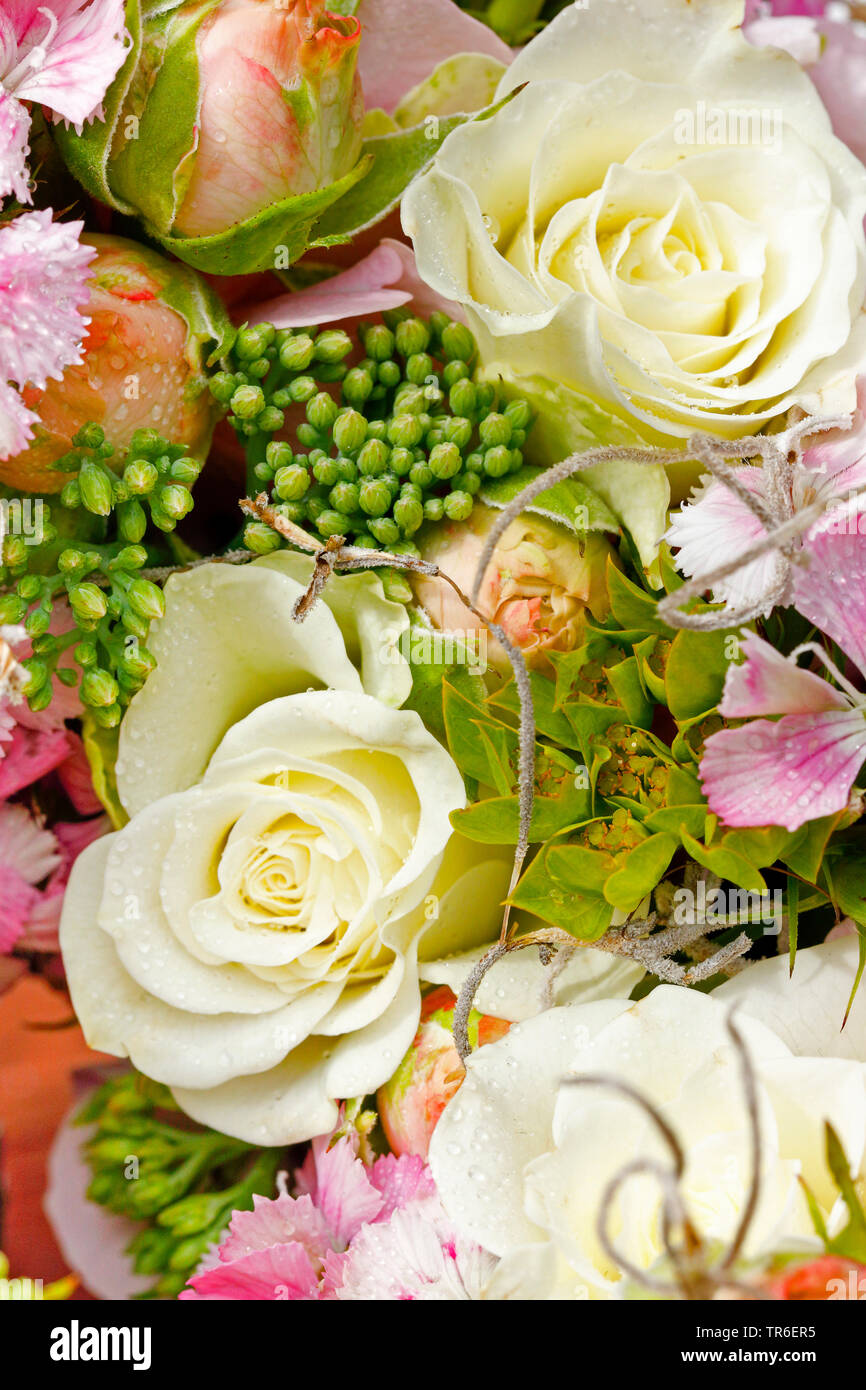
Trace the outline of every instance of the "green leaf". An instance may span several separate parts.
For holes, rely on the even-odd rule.
[[[443,689],[445,680],[474,707],[483,708],[486,692],[484,682],[480,675],[472,674],[473,656],[459,639],[455,638],[450,649],[456,659],[446,662],[429,659],[436,648],[429,643],[430,629],[410,612],[410,630],[406,653],[411,669],[413,689],[404,706],[419,714],[427,727],[443,742],[447,738],[443,707]]]
[[[608,564],[607,579],[608,591],[614,618],[622,628],[671,636],[673,630],[658,617],[657,600],[633,583],[611,559]]]
[[[91,773],[94,789],[109,816],[114,830],[120,829],[128,823],[129,818],[119,798],[116,782],[115,769],[118,751],[119,729],[105,729],[98,725],[89,710],[85,709],[82,719],[82,740]]]
[[[816,883],[828,842],[841,817],[842,813],[808,822],[796,836],[794,842],[781,853],[782,862],[800,877],[810,883]]]
[[[672,806],[664,807],[651,813],[643,820],[644,827],[653,832],[665,832],[681,837],[683,833],[697,838],[703,835],[707,816],[706,804],[687,805],[679,804]]]
[[[715,847],[702,844],[688,834],[684,834],[682,838],[683,845],[694,860],[720,877],[748,890],[764,892],[767,888],[764,879],[749,859],[734,851],[720,846]]]
[[[604,888],[604,896],[612,906],[626,912],[633,911],[661,880],[679,845],[678,836],[668,833],[653,834],[629,851],[625,865],[608,879]]]
[[[538,671],[531,671],[530,677],[536,732],[541,735],[567,747],[574,747],[575,739],[573,727],[566,714],[556,708],[556,683]],[[489,704],[492,709],[501,708],[516,716],[520,713],[520,699],[515,685],[512,680],[507,686],[490,698]]]
[[[726,644],[730,635],[722,632],[699,632],[686,629],[678,632],[671,646],[666,669],[666,689],[668,706],[675,719],[682,720],[695,719],[714,709],[721,698],[729,660],[726,654]]]
[[[786,903],[787,909],[789,940],[789,957],[790,973],[793,974],[798,944],[799,920],[800,885],[798,879],[789,876],[787,883]]]
[[[479,843],[498,844],[516,844],[519,830],[519,798],[513,794],[506,797],[490,798],[452,814],[452,825],[468,838]],[[566,780],[559,796],[535,795],[530,826],[530,842],[545,843],[563,831],[585,822],[592,814],[591,791],[577,786],[572,778]]]
[[[322,214],[362,180],[372,167],[372,155],[364,154],[352,170],[341,179],[320,189],[286,198],[220,233],[196,237],[163,235],[154,227],[147,227],[164,247],[186,263],[203,272],[221,275],[247,274],[274,269],[276,263],[290,265],[302,255],[310,244],[322,244],[310,240],[314,226],[317,230]]]
[[[598,940],[610,925],[612,910],[602,895],[604,884],[615,864],[610,855],[583,847],[570,845],[561,847],[552,846],[538,854],[520,881],[510,900],[514,907],[527,911],[583,940]]]
[[[639,664],[636,658],[632,656],[623,661],[606,668],[609,681],[619,700],[626,714],[626,722],[638,728],[648,728],[652,721],[654,706],[645,693],[641,679]]]
[[[494,723],[483,708],[475,704],[463,694],[449,681],[445,681],[443,686],[444,708],[444,719],[449,748],[452,757],[463,775],[490,786],[496,786],[501,771],[508,773],[511,769],[499,767],[494,770],[490,760],[490,743],[486,744],[479,736],[480,727]]]
[[[780,858],[783,850],[795,839],[795,835],[779,825],[726,831],[720,843],[727,849],[732,850],[751,862],[759,869],[769,867]]]
[[[526,512],[540,515],[578,534],[594,531],[619,532],[619,523],[600,495],[577,477],[559,483],[542,493],[525,507]],[[518,472],[496,480],[485,480],[479,493],[480,500],[486,505],[503,510],[524,488],[545,470],[526,464]]]
[[[846,856],[833,863],[833,896],[843,914],[851,918],[861,927],[866,928],[866,862],[860,856]]]
[[[832,1124],[826,1122],[825,1132],[827,1164],[848,1210],[848,1221],[844,1229],[829,1241],[828,1251],[862,1263],[866,1263],[866,1215],[860,1202],[843,1146]]]

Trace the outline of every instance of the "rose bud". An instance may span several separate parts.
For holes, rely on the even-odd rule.
[[[308,195],[337,183],[359,163],[364,108],[357,66],[360,21],[327,12],[325,0],[223,0],[221,4],[186,7],[168,17],[158,8],[143,16],[141,38],[109,92],[106,104],[119,100],[120,107],[101,179],[93,177],[95,145],[107,137],[99,131],[61,132],[58,142],[72,171],[93,195],[141,218],[148,231],[182,257],[219,274],[250,270],[266,241],[272,268],[274,244],[286,240],[278,224],[278,205],[298,195]],[[231,253],[221,235],[235,230],[264,213],[267,225],[249,227],[252,242],[245,246],[243,263],[224,260]],[[212,260],[203,261],[201,244],[185,249],[184,238],[222,237]]]
[[[616,553],[605,537],[592,533],[579,537],[541,516],[526,512],[506,528],[496,547],[481,588],[477,606],[484,617],[499,624],[513,644],[521,650],[530,666],[544,667],[548,651],[568,652],[581,644],[587,615],[601,622],[608,614],[609,606],[606,584],[606,564]],[[467,593],[472,589],[475,572],[485,541],[498,515],[494,509],[476,505],[468,521],[432,526],[418,541],[423,559],[435,563]],[[416,595],[436,628],[448,632],[473,632],[483,625],[464,605],[448,584],[424,577],[416,581]],[[502,646],[491,638],[487,642],[487,659],[498,670],[511,670]]]
[[[89,269],[90,299],[82,309],[83,361],[66,369],[61,380],[50,380],[44,390],[26,386],[22,392],[25,405],[39,415],[30,446],[0,463],[0,482],[26,491],[58,493],[70,475],[51,466],[72,448],[73,435],[88,422],[97,422],[116,451],[128,443],[137,428],[153,428],[173,443],[187,446],[194,457],[204,460],[219,411],[206,387],[205,367],[209,349],[231,329],[222,306],[194,272],[132,242],[117,237],[96,235],[82,239],[98,249]]]
[[[420,1025],[414,1040],[393,1077],[377,1093],[378,1112],[391,1149],[396,1155],[413,1154],[426,1158],[431,1135],[445,1107],[462,1083],[465,1073],[454,1043],[452,1030],[456,997],[446,985],[433,991],[423,1000]],[[469,1037],[473,1048],[495,1041],[507,1033],[510,1023],[472,1011],[469,1020]]]

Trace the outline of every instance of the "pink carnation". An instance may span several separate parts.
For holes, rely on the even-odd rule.
[[[30,121],[27,110],[16,100],[0,89],[0,201],[12,194],[20,203],[31,202],[26,162],[29,152],[28,140]]]
[[[0,808],[0,954],[8,954],[23,935],[31,913],[40,898],[36,885],[45,880],[60,863],[57,842],[53,833],[32,817],[24,806],[3,804]]]
[[[180,1299],[219,1300],[395,1300],[476,1298],[495,1261],[478,1247],[458,1237],[445,1216],[427,1165],[417,1156],[380,1157],[368,1168],[357,1155],[357,1135],[353,1132],[335,1140],[326,1135],[314,1141],[303,1167],[296,1173],[296,1196],[284,1191],[275,1199],[255,1196],[253,1212],[235,1212],[225,1237],[216,1251],[208,1255]]]
[[[97,115],[108,87],[125,59],[126,47],[123,0],[4,0],[0,23],[0,86],[20,100],[40,103],[68,121],[78,125]]]

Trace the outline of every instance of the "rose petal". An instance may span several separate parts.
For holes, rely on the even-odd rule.
[[[359,67],[367,107],[393,111],[405,94],[428,76],[440,62],[460,52],[485,53],[507,64],[512,60],[512,51],[488,26],[472,18],[450,0],[362,0],[359,17],[362,25]]]

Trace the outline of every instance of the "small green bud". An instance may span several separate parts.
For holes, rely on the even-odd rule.
[[[19,571],[27,565],[29,557],[29,549],[23,537],[8,535],[3,540],[3,558],[5,565],[14,571]]]
[[[395,345],[395,336],[385,324],[374,324],[366,330],[363,336],[364,349],[368,357],[377,362],[384,362],[392,357]]]
[[[43,662],[31,657],[20,663],[27,674],[27,679],[24,689],[24,694],[29,700],[50,682],[49,671]]]
[[[315,343],[315,356],[318,361],[328,363],[338,362],[345,358],[352,349],[352,342],[348,335],[342,330],[325,330],[317,336]]]
[[[419,444],[423,435],[423,427],[418,416],[406,413],[394,416],[387,424],[387,437],[392,444],[403,449],[410,449]]]
[[[446,363],[442,371],[442,381],[445,389],[449,391],[459,382],[467,380],[471,377],[470,367],[463,361],[452,360]]]
[[[96,723],[101,727],[109,729],[117,727],[121,720],[123,712],[121,706],[117,703],[112,703],[111,705],[93,708],[93,716]]]
[[[262,412],[266,404],[264,393],[259,386],[245,385],[237,388],[231,397],[230,406],[233,413],[241,420],[253,420]]]
[[[212,395],[217,402],[224,405],[228,404],[235,389],[236,385],[235,379],[230,373],[222,371],[215,374],[209,381],[209,388]]]
[[[512,433],[511,423],[505,414],[491,413],[482,420],[479,425],[479,434],[482,444],[487,448],[510,444]]]
[[[449,396],[449,405],[455,416],[467,417],[472,415],[476,408],[477,399],[475,385],[469,380],[464,379],[456,382],[450,387]]]
[[[379,363],[377,370],[377,377],[380,384],[388,389],[392,389],[397,386],[402,377],[401,369],[398,363],[392,360]]]
[[[464,464],[465,470],[479,474],[483,472],[484,464],[484,455],[479,452],[473,452],[466,457]]]
[[[392,450],[389,462],[389,466],[398,476],[402,477],[407,476],[414,462],[414,454],[410,448],[397,446]]]
[[[360,368],[356,367],[349,370],[342,384],[343,396],[348,403],[357,408],[361,408],[369,398],[374,388],[374,382],[370,373]]]
[[[255,554],[264,555],[271,553],[281,546],[281,536],[266,523],[250,521],[245,528],[243,538],[245,546]]]
[[[374,517],[383,517],[390,508],[391,504],[391,492],[387,485],[381,478],[371,477],[366,477],[361,484],[359,491],[359,504],[361,509],[366,515]]]
[[[32,712],[38,713],[48,708],[51,703],[53,696],[53,692],[49,681],[36,692],[28,697],[28,704]]]
[[[85,460],[81,466],[78,479],[81,498],[84,507],[93,514],[106,516],[111,513],[113,502],[113,478],[102,466],[90,460]]]
[[[279,359],[281,364],[286,370],[303,372],[307,370],[312,362],[314,354],[314,341],[308,334],[296,334],[286,340],[279,349]]]
[[[291,464],[278,470],[274,479],[275,490],[280,499],[286,501],[298,500],[304,496],[310,487],[310,478],[306,469],[296,464]]]
[[[105,443],[105,435],[103,430],[96,422],[88,422],[76,432],[72,441],[75,446],[84,448],[97,449]]]
[[[434,522],[442,520],[444,512],[444,506],[443,499],[439,497],[431,497],[426,500],[424,504],[424,512],[425,520]]]
[[[128,463],[123,474],[123,480],[132,495],[148,495],[156,485],[159,479],[159,473],[153,462],[143,458],[137,458]]]
[[[165,600],[163,592],[157,585],[144,578],[136,578],[131,585],[127,593],[127,600],[131,608],[138,616],[152,621],[163,617],[165,612]]]
[[[421,489],[429,488],[433,482],[434,476],[430,466],[426,461],[413,464],[409,474],[410,481]]]
[[[28,602],[32,602],[40,596],[42,591],[42,581],[38,576],[32,575],[26,575],[17,583],[17,591],[20,597],[24,599]]]
[[[326,456],[317,460],[312,466],[313,476],[320,485],[327,487],[333,487],[340,479],[340,471],[338,461]]]
[[[358,451],[363,445],[367,437],[367,423],[363,415],[353,409],[343,409],[334,420],[332,432],[334,441],[337,448],[344,454]]]
[[[254,361],[262,356],[268,344],[266,335],[262,333],[259,327],[242,327],[238,332],[234,346],[234,352],[239,361],[248,362]]]
[[[453,491],[443,499],[444,514],[451,520],[458,521],[466,520],[470,515],[473,509],[473,498],[467,491]]]
[[[305,403],[315,396],[318,388],[313,377],[309,376],[303,376],[295,379],[287,388],[294,403]]]
[[[158,500],[158,506],[169,518],[175,521],[182,519],[193,506],[193,499],[188,490],[179,484],[169,484],[160,489]]]
[[[117,511],[118,530],[122,539],[133,544],[139,542],[144,536],[147,526],[147,518],[143,507],[137,499],[134,498],[122,504]]]
[[[417,353],[408,358],[406,365],[406,376],[407,380],[419,386],[424,385],[428,378],[433,375],[433,363],[429,355],[425,353]]]
[[[473,427],[471,421],[467,417],[454,416],[444,422],[443,429],[445,442],[453,443],[462,451],[467,447],[472,436]]]
[[[452,321],[441,333],[441,341],[444,354],[448,358],[468,362],[474,357],[476,349],[475,341],[469,329],[462,324]]]
[[[463,491],[473,496],[479,492],[481,485],[481,477],[479,473],[474,471],[463,470],[451,480],[451,488],[452,492]]]
[[[532,420],[532,411],[527,401],[519,398],[508,403],[504,412],[514,430],[527,430]]]
[[[306,410],[307,420],[318,432],[323,433],[330,429],[337,417],[339,408],[330,395],[325,392],[320,392],[311,400],[307,404]]]
[[[431,451],[429,458],[429,467],[434,477],[441,480],[448,479],[456,475],[460,470],[462,463],[460,452],[456,445],[452,443],[438,443]]]
[[[201,465],[198,460],[185,456],[174,461],[169,471],[169,475],[173,480],[189,486],[195,483],[201,473]]]
[[[350,458],[341,456],[336,461],[338,472],[338,481],[352,483],[356,482],[358,477],[358,470],[355,462]]]
[[[410,358],[414,355],[425,352],[430,342],[431,334],[426,324],[418,318],[410,317],[399,323],[395,330],[395,338],[397,350],[403,358]]]
[[[132,544],[123,548],[110,564],[110,569],[132,570],[142,568],[147,562],[148,556],[145,548],[137,544]]]
[[[504,444],[489,449],[485,452],[483,465],[485,473],[492,477],[500,477],[511,471],[511,452]]]
[[[357,457],[357,466],[360,473],[364,476],[375,476],[385,471],[389,461],[390,450],[383,440],[371,438],[364,445]]]
[[[396,522],[391,517],[382,517],[375,519],[371,519],[368,528],[370,532],[380,544],[387,547],[396,544],[400,539],[400,532]]]
[[[63,487],[60,494],[60,500],[62,507],[70,509],[78,509],[81,505],[81,493],[77,479],[70,479]]]
[[[82,668],[86,669],[95,666],[98,659],[97,650],[95,642],[85,639],[74,648],[74,656],[76,661]]]
[[[386,422],[382,419],[372,419],[367,421],[368,435],[368,439],[376,439],[384,441],[386,437]]]
[[[90,624],[98,623],[106,614],[108,607],[107,599],[105,593],[93,583],[81,583],[69,591],[69,599],[74,615],[78,620]]]
[[[42,608],[36,608],[28,615],[25,621],[25,630],[32,639],[37,639],[45,634],[50,626],[51,616],[50,612]]]
[[[259,430],[264,433],[274,433],[283,427],[285,419],[283,411],[271,405],[264,409],[257,418],[256,423]]]
[[[0,597],[0,625],[17,625],[22,621],[26,613],[27,605],[22,599],[15,595],[6,593]]]
[[[339,481],[331,490],[329,494],[329,501],[332,508],[347,517],[358,511],[359,501],[359,488],[356,483]]]
[[[78,681],[78,674],[74,669],[67,667],[60,667],[55,669],[55,676],[63,686],[70,688],[74,687]]]
[[[401,496],[395,503],[393,509],[394,518],[404,535],[409,536],[419,529],[423,522],[424,518],[423,504],[413,496]]]
[[[330,510],[326,508],[319,515],[316,521],[317,528],[322,536],[326,537],[344,535],[347,528],[347,520],[345,516],[334,510]]]
[[[272,472],[272,476],[279,470],[291,464],[294,456],[291,446],[286,441],[271,441],[266,445],[265,455],[266,463]]]

